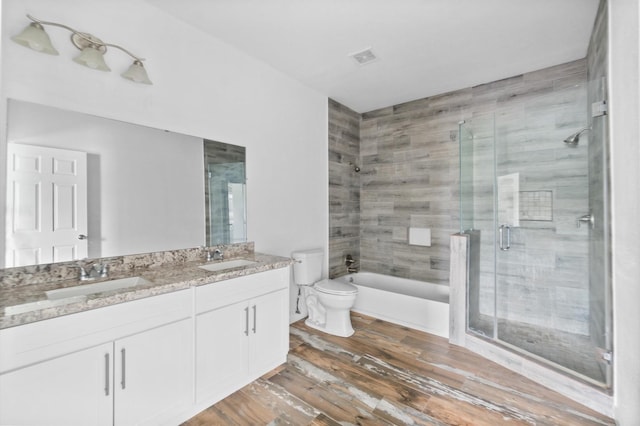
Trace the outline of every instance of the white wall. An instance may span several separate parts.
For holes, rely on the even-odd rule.
[[[638,222],[640,215],[640,117],[640,26],[640,7],[637,0],[608,0],[610,37],[609,41],[610,63],[609,69],[612,179],[612,218],[614,347],[614,399],[616,419],[620,425],[637,425],[640,418],[640,330],[640,230]]]
[[[328,239],[327,130],[327,98],[221,42],[184,24],[141,0],[117,1],[89,0],[2,0],[2,106],[8,97],[174,131],[247,147],[248,207],[248,239],[255,242],[258,251],[287,256],[297,248],[326,247]],[[60,22],[97,36],[108,42],[118,44],[147,59],[145,64],[154,86],[139,85],[123,79],[119,75],[130,63],[128,57],[113,48],[104,57],[114,72],[108,73],[91,70],[71,61],[78,52],[68,41],[69,33],[64,29],[47,27],[48,33],[61,56],[45,55],[29,50],[10,41],[9,37],[20,32],[27,23],[26,12],[41,19]]]

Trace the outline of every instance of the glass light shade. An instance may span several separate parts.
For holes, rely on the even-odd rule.
[[[139,83],[147,84],[151,85],[153,84],[148,77],[147,73],[141,61],[136,60],[125,72],[120,75],[125,78],[133,81]]]
[[[53,55],[59,55],[59,53],[53,46],[48,35],[40,24],[34,22],[29,25],[18,35],[11,37],[12,40],[21,45],[36,51]]]
[[[103,53],[96,48],[89,46],[90,47],[85,47],[77,57],[73,59],[75,62],[93,69],[104,71],[111,71],[104,60]]]

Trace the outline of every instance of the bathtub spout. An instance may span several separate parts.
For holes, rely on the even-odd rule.
[[[351,254],[347,254],[346,256],[345,263],[346,267],[347,265],[347,272],[350,273],[354,273],[358,272],[358,268],[354,266],[355,262]]]

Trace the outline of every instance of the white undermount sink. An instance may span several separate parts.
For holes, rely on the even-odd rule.
[[[199,268],[214,272],[229,269],[240,267],[249,266],[254,264],[258,262],[244,259],[232,259],[234,260],[229,260],[217,263],[212,263],[200,266]]]
[[[8,316],[49,308],[62,306],[68,304],[82,302],[86,300],[86,296],[82,295],[60,299],[48,300],[49,299],[26,303],[18,305],[10,306],[4,308],[4,314]]]
[[[129,277],[127,278],[117,279],[82,285],[47,291],[46,293],[48,300],[56,300],[79,296],[134,287],[140,285],[150,284],[148,283],[150,282],[140,277]]]
[[[129,277],[127,278],[117,279],[82,285],[52,290],[45,292],[47,299],[12,306],[4,307],[4,315],[14,315],[48,308],[57,307],[73,303],[77,303],[85,301],[88,295],[96,293],[111,291],[143,285],[151,283],[140,277]]]

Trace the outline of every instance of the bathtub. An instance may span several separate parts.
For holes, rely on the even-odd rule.
[[[339,281],[354,284],[358,289],[358,294],[352,311],[447,338],[449,337],[449,287],[447,286],[367,272],[360,272],[336,278]]]

